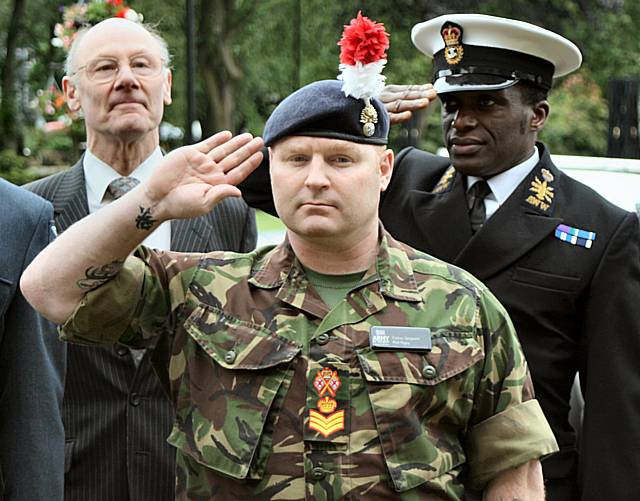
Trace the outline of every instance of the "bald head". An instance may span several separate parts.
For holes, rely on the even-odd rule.
[[[65,63],[65,72],[67,76],[73,76],[79,67],[90,58],[95,56],[95,49],[100,46],[103,39],[119,40],[124,33],[134,37],[141,44],[149,48],[155,48],[165,67],[170,68],[170,57],[166,41],[162,38],[152,26],[139,24],[129,20],[120,18],[109,18],[89,28],[83,28],[78,31],[75,39],[67,55]]]

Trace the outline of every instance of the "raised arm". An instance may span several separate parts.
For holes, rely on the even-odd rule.
[[[200,143],[175,150],[165,157],[150,179],[115,202],[73,225],[43,251],[24,272],[20,285],[27,300],[46,317],[57,323],[63,323],[73,311],[86,292],[99,286],[117,275],[125,259],[158,225],[167,220],[192,217],[207,213],[217,203],[228,196],[240,196],[240,190],[236,187],[261,161],[262,139],[245,134],[234,137],[228,132],[221,132]]]
[[[420,85],[415,84],[411,85],[386,85],[380,96],[381,101],[385,104],[385,107],[390,117],[391,124],[399,124],[407,121],[411,119],[413,112],[426,108],[430,103],[436,99],[437,95],[431,84],[424,84]]]

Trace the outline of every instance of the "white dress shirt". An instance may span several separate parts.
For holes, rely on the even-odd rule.
[[[490,218],[508,198],[516,188],[539,162],[539,153],[537,147],[534,147],[534,152],[527,160],[509,169],[486,180],[492,192],[484,199],[486,215],[486,219]],[[471,188],[475,183],[482,179],[474,176],[467,176],[467,190]]]
[[[118,172],[87,150],[84,156],[83,165],[89,212],[93,213],[112,201],[111,195],[107,192],[107,188],[114,179],[121,177]],[[153,231],[143,242],[146,246],[162,250],[170,250],[171,234],[171,228],[170,221],[166,221]],[[129,176],[143,182],[150,178],[154,168],[163,158],[159,145]]]

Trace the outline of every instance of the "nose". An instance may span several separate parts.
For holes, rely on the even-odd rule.
[[[327,166],[323,158],[319,155],[314,155],[309,164],[307,170],[307,175],[305,181],[305,186],[312,190],[321,190],[329,186],[330,183],[327,174]]]
[[[136,88],[140,85],[137,77],[129,64],[124,64],[119,66],[115,82],[115,89],[130,88]]]
[[[466,108],[459,107],[456,111],[453,117],[452,123],[452,127],[458,130],[462,130],[466,129],[473,128],[477,125],[477,121],[475,116],[472,111]]]

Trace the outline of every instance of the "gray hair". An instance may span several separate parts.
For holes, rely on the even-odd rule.
[[[65,73],[68,77],[73,78],[77,70],[76,69],[75,61],[77,51],[81,41],[91,29],[91,26],[85,26],[78,30],[75,38],[67,54],[64,67]],[[171,68],[171,57],[166,40],[162,37],[154,25],[146,24],[140,24],[140,26],[148,32],[151,37],[155,40],[159,47],[161,60],[163,65],[167,70]]]

